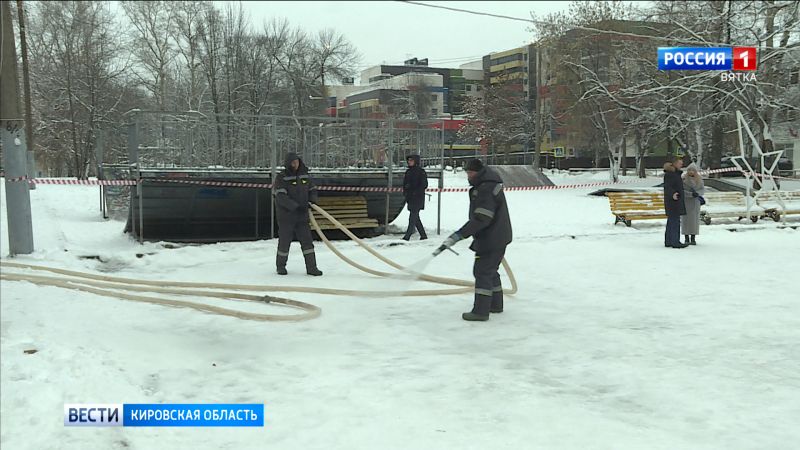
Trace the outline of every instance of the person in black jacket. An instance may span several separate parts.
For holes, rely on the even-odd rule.
[[[663,184],[664,192],[664,206],[667,217],[667,221],[665,233],[665,247],[678,248],[684,248],[688,246],[680,242],[680,222],[681,216],[686,214],[686,210],[683,197],[684,193],[684,189],[680,170],[683,166],[683,160],[671,155],[663,166],[664,174],[664,180]]]
[[[490,313],[499,313],[503,311],[503,290],[498,269],[504,257],[506,248],[512,241],[512,230],[509,212],[503,190],[502,178],[493,170],[484,166],[480,160],[474,159],[467,164],[466,169],[471,188],[469,192],[470,201],[468,222],[446,239],[441,248],[449,248],[459,241],[472,236],[473,240],[470,249],[476,253],[473,271],[475,282],[475,296],[472,312],[462,313],[462,319],[470,321],[484,321],[489,319]]]
[[[322,273],[317,267],[311,231],[309,225],[309,203],[317,203],[317,189],[309,175],[308,169],[297,153],[288,153],[285,162],[285,170],[277,175],[274,185],[274,193],[279,230],[279,240],[276,261],[277,273],[281,275],[287,275],[286,264],[288,260],[290,246],[295,237],[300,241],[302,251],[304,256],[307,274],[320,277]]]
[[[408,209],[410,213],[408,227],[403,239],[409,241],[416,228],[420,235],[420,240],[424,240],[428,238],[420,218],[420,211],[424,209],[425,205],[425,191],[428,186],[427,175],[421,164],[421,159],[419,155],[411,155],[407,158],[408,168],[404,176],[403,191]]]

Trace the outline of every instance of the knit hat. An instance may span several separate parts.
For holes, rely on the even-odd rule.
[[[465,170],[468,171],[472,171],[477,172],[481,171],[484,167],[483,163],[478,159],[471,159],[467,164]]]

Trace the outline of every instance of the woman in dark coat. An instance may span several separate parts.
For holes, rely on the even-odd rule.
[[[407,230],[403,239],[409,241],[415,229],[419,232],[421,241],[427,239],[425,230],[420,218],[420,211],[424,209],[425,203],[425,192],[428,186],[427,175],[421,164],[421,160],[419,155],[411,155],[407,158],[408,168],[404,176],[403,191],[410,215]]]
[[[686,210],[683,197],[684,195],[684,188],[680,169],[683,167],[683,160],[672,155],[664,165],[664,205],[667,218],[667,222],[665,234],[665,247],[678,248],[684,248],[688,246],[680,242],[680,234],[681,216],[686,214]]]

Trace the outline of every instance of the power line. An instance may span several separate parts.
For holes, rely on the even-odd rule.
[[[725,47],[731,47],[732,43],[716,42],[703,39],[699,40],[697,39],[676,37],[658,36],[611,30],[601,29],[589,26],[585,26],[577,25],[570,25],[571,29],[579,30],[596,33],[637,38],[645,38],[654,41],[663,42],[671,46],[680,44],[693,45],[699,45]],[[416,1],[406,0],[394,0],[399,2],[417,6],[421,6],[481,16],[497,18],[524,22],[537,25],[553,25],[550,22],[482,12],[458,8],[430,4]],[[660,24],[658,25],[667,25],[674,24],[674,21]],[[787,49],[798,45],[797,43],[786,47]]]
[[[531,19],[527,19],[510,16],[488,13],[469,10],[438,5],[429,4],[415,1],[405,0],[396,0],[402,3],[441,9],[458,12],[491,17],[537,24],[546,23],[542,21],[535,21]]]

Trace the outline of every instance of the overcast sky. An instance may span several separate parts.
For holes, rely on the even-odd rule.
[[[256,27],[273,17],[285,17],[292,24],[312,33],[328,26],[344,34],[356,47],[362,55],[359,70],[382,63],[401,63],[410,57],[429,58],[430,64],[442,67],[457,67],[463,63],[478,59],[488,53],[510,49],[531,41],[527,23],[503,19],[468,14],[391,1],[245,1],[242,7],[250,13],[252,22]],[[569,1],[424,1],[428,3],[530,19],[531,10],[542,16],[548,13],[567,9]]]

